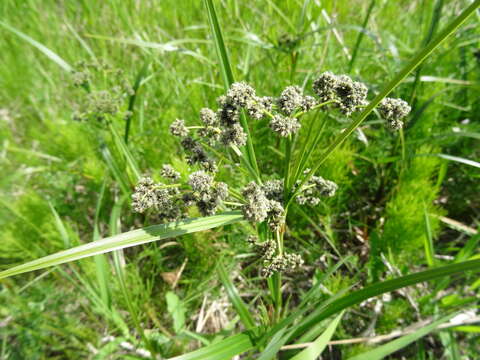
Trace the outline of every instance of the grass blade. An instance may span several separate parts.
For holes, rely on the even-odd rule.
[[[133,173],[134,183],[138,182],[141,177],[141,173],[138,165],[130,151],[124,140],[118,133],[113,124],[109,124],[109,128],[112,135],[114,139],[116,146],[118,150],[123,156],[131,171]]]
[[[246,333],[240,333],[242,334],[235,335],[216,343],[186,354],[168,359],[171,360],[222,360],[233,359],[235,356],[252,349],[255,347],[251,337]]]
[[[424,213],[425,235],[425,244],[424,244],[427,263],[432,268],[435,264],[434,252],[433,239],[431,228],[431,226],[429,216],[426,207],[424,207]]]
[[[380,360],[391,354],[392,354],[433,331],[440,325],[450,320],[455,314],[451,314],[436,321],[424,327],[423,327],[411,334],[407,335],[383,345],[375,349],[358,355],[353,357],[349,358],[349,360]]]
[[[146,61],[136,76],[134,84],[132,88],[133,90],[133,95],[129,96],[128,110],[130,113],[126,121],[124,135],[124,140],[125,144],[128,144],[130,130],[131,124],[134,114],[134,108],[135,102],[137,98],[137,94],[141,86],[143,81],[146,77],[148,69],[150,62]]]
[[[53,215],[55,219],[55,227],[56,227],[63,242],[65,248],[69,248],[71,245],[71,241],[66,228],[58,213],[54,207],[51,202],[48,202],[50,208]]]
[[[102,301],[106,308],[111,309],[111,293],[109,285],[110,283],[110,270],[108,262],[105,255],[100,254],[95,256],[94,255],[94,259],[96,270],[96,274],[97,280],[99,287],[100,293],[100,297]],[[107,179],[102,184],[97,202],[94,220],[93,233],[93,242],[97,241],[101,239],[99,227],[100,214],[105,193],[107,184]]]
[[[323,333],[309,346],[293,357],[292,356],[291,360],[316,360],[327,346],[335,331],[344,313],[345,312],[341,312],[329,325]]]
[[[415,69],[442,43],[461,25],[465,22],[468,17],[471,16],[480,5],[480,0],[476,0],[468,7],[439,33],[427,46],[417,53],[414,57],[383,89],[367,106],[345,131],[338,135],[325,151],[315,166],[302,181],[298,188],[297,192],[291,195],[289,202],[294,198],[305,183],[308,182],[334,150],[344,142],[367,117],[380,102],[393,91],[393,89],[401,83],[406,77],[410,73]]]
[[[239,316],[245,327],[249,330],[255,327],[255,322],[253,318],[246,305],[241,298],[236,288],[228,275],[221,261],[218,266],[218,273],[221,281],[227,292],[229,298],[236,310]]]
[[[103,145],[100,150],[103,158],[110,171],[120,187],[124,195],[130,195],[131,193],[129,180],[126,178],[125,173],[121,171],[119,166],[109,149],[106,145]]]
[[[327,306],[321,306],[302,321],[293,334],[294,337],[302,333],[318,322],[324,320],[330,316],[370,298],[408,286],[422,282],[447,277],[456,274],[464,273],[467,271],[480,271],[480,260],[472,260],[463,262],[452,264],[423,271],[382,282],[375,283],[360,290],[346,295],[331,303]]]
[[[224,83],[225,91],[227,91],[232,83],[234,82],[234,78],[230,63],[228,54],[224,43],[223,36],[214,5],[212,0],[204,0],[205,5],[207,9],[210,27],[214,40],[216,51],[220,65],[220,69]]]
[[[0,272],[0,279],[31,271],[45,268],[95,255],[164,239],[215,228],[221,226],[238,222],[243,220],[243,214],[239,211],[231,211],[222,214],[200,218],[192,218],[181,221],[173,222],[159,225],[155,225],[109,237],[50,255],[41,258]]]
[[[359,48],[364,35],[364,31],[359,31],[349,64],[349,72],[351,72],[358,53]],[[362,24],[362,29],[366,29],[372,11],[375,5],[375,0],[371,0],[365,16],[365,18]]]
[[[220,69],[224,83],[225,91],[229,90],[230,85],[234,82],[234,78],[227,50],[226,49],[221,29],[216,12],[214,4],[212,0],[203,0],[207,9],[208,16],[211,30],[214,40],[216,51],[220,64]],[[240,117],[240,120],[242,126],[247,135],[246,155],[247,155],[249,165],[248,169],[251,171],[253,176],[258,180],[260,180],[259,172],[252,140],[249,129],[246,117],[243,110]]]
[[[461,163],[472,166],[478,168],[480,168],[480,163],[476,161],[460,157],[456,156],[449,155],[445,154],[432,154],[434,155],[444,159],[456,162]]]
[[[68,72],[73,72],[73,67],[67,63],[67,62],[54,52],[42,44],[25,34],[12,27],[4,22],[0,21],[0,25],[16,35],[26,41],[31,45],[35,47],[51,60],[61,67],[63,69]]]

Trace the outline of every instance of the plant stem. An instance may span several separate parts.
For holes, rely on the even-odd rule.
[[[352,134],[355,130],[366,118],[381,101],[397,86],[406,78],[406,76],[416,68],[449,36],[480,6],[480,0],[476,0],[457,17],[433,40],[412,59],[383,89],[368,105],[360,114],[357,119],[353,121],[349,127],[344,131],[331,143],[322,156],[315,167],[305,176],[300,185],[287,201],[287,206],[297,194],[299,190],[312,177],[333,151],[343,143],[348,136]]]
[[[352,56],[349,63],[349,72],[351,72],[353,68],[354,63],[357,57],[359,47],[364,35],[364,31],[360,31],[358,34],[357,38],[352,54]],[[366,29],[371,13],[375,5],[375,0],[371,0],[371,1],[367,10],[367,13],[365,17],[364,21],[362,25],[362,29]]]
[[[318,109],[322,107],[335,102],[335,100],[328,100],[328,101],[318,104],[312,107],[309,111],[317,110]],[[302,112],[297,113],[292,117],[298,118],[308,112],[306,111],[302,111]]]

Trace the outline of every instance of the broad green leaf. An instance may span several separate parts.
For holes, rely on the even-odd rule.
[[[290,359],[292,360],[316,360],[327,346],[335,331],[344,313],[345,312],[341,312],[329,325],[323,333],[310,345],[295,356]]]
[[[388,343],[378,347],[373,350],[352,357],[348,360],[380,360],[391,354],[392,354],[433,331],[440,325],[450,320],[455,314],[451,314],[423,327],[411,334],[406,335]]]
[[[167,309],[173,319],[174,331],[178,334],[183,328],[185,324],[185,314],[186,310],[182,302],[178,296],[174,292],[170,291],[166,293]]]
[[[41,258],[0,272],[0,279],[23,273],[48,267],[72,261],[129,247],[169,238],[214,228],[221,226],[238,222],[243,221],[243,214],[239,211],[231,211],[222,214],[200,218],[192,218],[180,221],[165,224],[155,225],[109,237],[50,255]]]
[[[232,336],[221,341],[186,354],[168,359],[171,360],[230,360],[235,356],[250,350],[254,349],[255,346],[250,335],[246,332]]]
[[[255,327],[255,322],[251,314],[246,305],[240,297],[236,288],[227,273],[221,261],[218,266],[218,272],[220,279],[226,290],[229,298],[245,327],[249,330]]]
[[[72,72],[73,68],[67,62],[54,52],[42,44],[25,34],[12,27],[4,22],[0,21],[0,25],[2,26],[35,47],[51,60],[68,72]]]

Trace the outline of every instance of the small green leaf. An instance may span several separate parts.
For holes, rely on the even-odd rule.
[[[185,322],[185,314],[186,310],[182,302],[178,296],[170,291],[166,293],[166,299],[168,312],[169,312],[173,319],[174,330],[177,334],[184,328]]]

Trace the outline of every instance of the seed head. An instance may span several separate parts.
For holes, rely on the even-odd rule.
[[[242,208],[243,213],[246,220],[253,222],[262,222],[267,218],[270,207],[269,201],[266,197],[260,186],[254,182],[250,182],[243,190],[242,193],[245,198],[247,202]]]
[[[320,176],[312,176],[308,182],[304,185],[301,193],[296,198],[296,202],[302,205],[308,204],[312,206],[315,206],[319,204],[321,200],[320,199],[321,196],[328,197],[333,197],[338,187],[337,184],[331,181],[327,180]],[[310,169],[306,169],[304,172],[305,175],[311,171]],[[297,186],[301,182],[297,181]]]
[[[139,213],[142,213],[149,209],[154,209],[161,213],[169,212],[173,209],[172,195],[168,189],[162,188],[163,184],[156,184],[150,177],[144,177],[139,180],[132,195],[132,206],[134,210]]]
[[[218,141],[220,137],[222,131],[219,127],[209,126],[205,126],[205,127],[201,129],[197,132],[199,136],[204,138],[210,145],[214,145],[216,141]]]
[[[229,127],[226,127],[222,132],[220,137],[220,141],[225,145],[229,145],[244,146],[247,140],[247,136],[242,127],[239,123],[235,123]]]
[[[284,188],[284,183],[283,179],[279,179],[281,180],[269,180],[265,182],[262,186],[262,189],[269,200],[274,200],[281,203],[283,202]]]
[[[314,81],[313,85],[313,89],[315,93],[319,98],[321,102],[325,102],[336,99],[337,76],[331,72],[327,71],[322,74]]]
[[[397,130],[404,126],[401,120],[411,112],[411,108],[407,102],[401,99],[389,98],[384,98],[381,102],[377,108],[382,117],[386,120],[389,127],[393,130]]]
[[[180,173],[175,170],[172,166],[168,164],[164,164],[162,167],[161,174],[162,177],[169,180],[174,181],[176,181],[180,179]]]
[[[307,112],[311,110],[317,103],[316,99],[313,97],[308,95],[303,97],[302,102],[300,106],[301,110]]]
[[[253,246],[257,245],[258,241],[258,236],[254,235],[248,235],[247,238],[247,243],[248,243],[252,246]]]
[[[325,179],[320,176],[312,176],[311,181],[311,182],[315,184],[315,188],[321,196],[331,197],[334,196],[338,187],[337,184],[332,181],[328,180]]]
[[[252,98],[256,96],[255,91],[251,86],[244,82],[237,82],[232,84],[230,88],[227,92],[226,97],[228,103],[236,107],[244,107],[247,105],[247,101]]]
[[[285,115],[290,115],[298,108],[302,106],[304,100],[302,90],[297,86],[287,86],[283,91],[277,101],[280,109]]]
[[[189,132],[185,125],[185,121],[180,119],[176,119],[170,126],[170,131],[172,135],[181,137],[185,137],[187,136]]]
[[[365,105],[368,91],[367,87],[362,83],[353,81],[351,78],[345,75],[335,75],[330,72],[325,72],[318,77],[314,82],[313,87],[314,91],[320,99],[321,102],[324,102],[334,100],[336,105],[342,112],[348,116],[360,106]]]
[[[202,108],[200,111],[200,119],[205,126],[210,127],[217,126],[218,122],[218,119],[214,111],[208,108]]]
[[[222,126],[230,126],[234,124],[238,123],[239,117],[239,108],[229,103],[226,96],[222,96],[217,99],[219,103],[220,107],[217,112],[217,117],[219,121]]]
[[[269,124],[271,129],[278,134],[283,137],[287,137],[292,134],[297,132],[301,126],[297,119],[292,117],[284,117],[280,115],[275,115]]]
[[[353,81],[351,78],[345,75],[341,75],[337,77],[337,82],[335,90],[337,99],[337,105],[344,114],[348,116],[355,111],[358,107],[366,104],[366,99],[368,91],[367,87],[362,83]]]
[[[262,271],[262,276],[267,277],[273,276],[272,275],[277,272],[290,272],[294,270],[303,264],[303,259],[297,254],[285,254],[282,256],[277,256],[273,258],[271,262],[266,264]]]
[[[274,200],[270,200],[269,203],[268,217],[267,222],[271,230],[274,231],[280,230],[281,228],[285,223],[285,211],[283,207],[279,202]]]
[[[89,113],[95,116],[99,119],[101,119],[106,115],[113,115],[117,113],[119,109],[119,99],[113,96],[110,92],[103,90],[89,93],[87,99],[87,108]]]
[[[201,170],[193,173],[189,176],[188,184],[192,187],[193,191],[200,192],[200,193],[209,191],[211,189],[213,182],[213,177]]]
[[[72,74],[72,77],[73,85],[77,87],[88,85],[88,84],[90,80],[90,74],[86,71],[77,71]]]
[[[265,113],[267,110],[267,108],[260,97],[254,97],[246,101],[247,102],[245,108],[248,114],[252,119],[259,120],[265,117]]]

